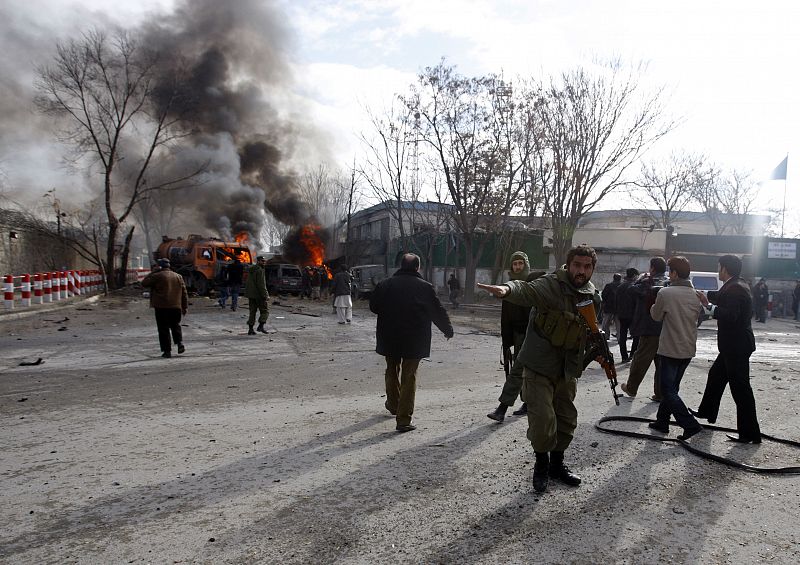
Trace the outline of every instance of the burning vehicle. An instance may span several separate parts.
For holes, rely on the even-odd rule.
[[[179,238],[174,239],[164,236],[162,242],[154,253],[154,260],[165,258],[170,260],[172,269],[183,276],[188,289],[195,292],[199,295],[206,295],[213,286],[213,282],[225,264],[237,257],[247,267],[253,263],[254,255],[247,243],[248,238],[246,233],[239,233],[233,242],[191,234],[187,239]]]
[[[300,295],[302,291],[302,274],[299,266],[292,264],[275,263],[269,264],[265,267],[268,292],[273,295],[290,293],[296,296]]]

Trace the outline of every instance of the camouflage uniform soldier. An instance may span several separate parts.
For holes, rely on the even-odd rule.
[[[267,334],[267,332],[264,326],[268,318],[269,312],[269,296],[266,284],[266,275],[265,268],[267,260],[263,255],[257,258],[257,264],[249,268],[245,289],[245,295],[248,299],[249,304],[248,335],[257,335],[253,328],[257,311],[259,315],[257,331]]]
[[[534,489],[539,492],[546,490],[550,476],[572,486],[578,486],[582,480],[564,465],[564,452],[571,442],[577,423],[577,411],[574,403],[577,379],[582,374],[584,356],[587,340],[587,326],[576,310],[576,303],[590,298],[599,306],[599,298],[590,280],[596,263],[596,254],[593,248],[581,244],[568,252],[566,267],[532,281],[510,281],[502,286],[477,285],[498,297],[519,305],[532,307],[526,337],[517,359],[524,365],[522,399],[528,403],[528,436],[536,455],[533,478]]]

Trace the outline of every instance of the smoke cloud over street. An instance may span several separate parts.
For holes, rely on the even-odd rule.
[[[133,39],[158,56],[155,90],[156,108],[167,109],[178,135],[171,144],[168,157],[153,162],[149,174],[154,179],[181,171],[204,169],[192,186],[164,196],[176,208],[176,223],[185,229],[226,237],[245,230],[257,241],[268,214],[286,225],[297,226],[309,221],[307,208],[298,195],[292,165],[296,165],[300,155],[318,157],[323,138],[306,117],[302,99],[293,92],[294,85],[290,66],[291,34],[283,24],[284,19],[271,2],[260,0],[239,0],[230,3],[211,0],[179,0],[170,12],[152,11],[126,29]],[[79,9],[67,33],[47,34],[59,25],[55,21],[32,27],[33,16],[19,7],[4,10],[3,36],[12,38],[10,45],[20,56],[2,65],[3,147],[13,147],[17,135],[36,138],[48,148],[37,156],[52,161],[58,152],[67,153],[66,147],[55,143],[53,125],[36,114],[32,104],[36,67],[50,63],[57,42],[80,38],[79,33],[94,29],[115,33],[115,25],[102,14]],[[77,204],[91,194],[74,194],[84,183],[76,182],[72,191],[61,184],[60,196]],[[55,181],[31,174],[26,183],[42,193]],[[20,201],[27,198],[23,187],[8,185],[5,191]],[[118,171],[121,184],[127,171],[124,162]],[[127,143],[127,149],[136,149],[136,141]],[[0,155],[0,165],[10,156]]]

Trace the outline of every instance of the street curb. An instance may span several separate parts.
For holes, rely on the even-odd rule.
[[[98,301],[102,294],[98,294],[85,298],[81,297],[77,297],[61,302],[50,304],[40,307],[35,306],[27,307],[23,310],[17,311],[6,311],[0,312],[0,324],[4,321],[11,321],[18,320],[30,317],[36,314],[44,313],[48,313],[65,309],[74,306],[84,304],[90,304]]]

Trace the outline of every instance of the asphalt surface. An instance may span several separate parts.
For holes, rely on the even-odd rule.
[[[579,427],[565,459],[584,482],[576,488],[554,483],[540,496],[531,487],[533,452],[525,436],[526,420],[511,416],[501,425],[486,418],[501,390],[499,308],[494,303],[451,311],[457,335],[449,342],[434,330],[432,357],[420,364],[414,432],[398,435],[393,418],[383,409],[383,359],[374,353],[374,316],[359,301],[351,325],[339,326],[328,304],[286,299],[271,308],[268,336],[246,336],[245,311],[222,311],[209,299],[194,298],[184,324],[186,354],[168,359],[160,358],[153,317],[146,301],[135,293],[61,305],[53,310],[0,316],[0,420],[3,426],[0,472],[2,519],[0,562],[13,563],[800,563],[800,475],[756,475],[699,458],[676,444],[602,434],[593,425],[604,415],[654,416],[657,405],[649,400],[652,368],[637,397],[615,406],[601,369],[593,365],[580,380],[578,390]],[[752,359],[753,382],[762,430],[799,442],[800,328],[793,322],[772,320],[756,326],[758,350]],[[690,440],[692,444],[749,464],[773,467],[800,465],[800,450],[767,442],[757,446],[726,443],[723,433],[707,431]],[[701,327],[697,353],[683,382],[682,396],[692,408],[697,406],[715,350],[715,327],[707,322]],[[727,392],[718,424],[735,428],[735,407]],[[646,424],[619,423],[618,428],[647,432]],[[621,365],[618,378],[624,383],[628,369]]]

